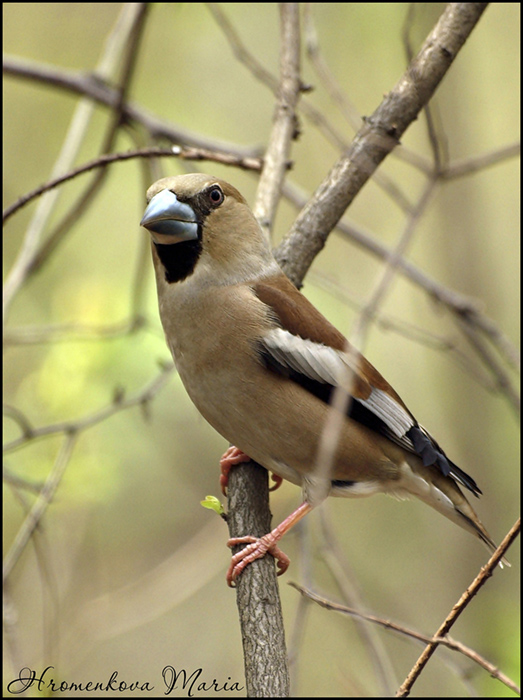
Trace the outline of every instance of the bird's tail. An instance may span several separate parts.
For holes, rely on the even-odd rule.
[[[462,528],[477,536],[486,546],[492,554],[497,547],[472,507],[455,481],[451,477],[443,476],[439,470],[433,467],[426,467],[416,458],[411,459],[407,458],[414,477],[409,484],[408,491]],[[500,562],[500,566],[510,566],[509,562],[504,557]]]

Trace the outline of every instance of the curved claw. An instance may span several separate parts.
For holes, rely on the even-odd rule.
[[[283,478],[278,475],[274,473],[271,473],[271,480],[275,482],[274,485],[269,488],[269,491],[274,491],[278,489],[281,485],[283,481]]]
[[[229,473],[232,467],[240,463],[250,461],[250,457],[236,447],[231,445],[222,456],[220,460],[220,465],[221,473],[219,481],[222,492],[224,496],[228,495],[226,491],[229,478]]]
[[[232,556],[231,561],[226,576],[227,582],[230,587],[234,587],[235,580],[244,569],[251,563],[269,553],[276,559],[278,569],[277,576],[283,574],[287,569],[290,563],[290,559],[280,550],[272,533],[270,533],[260,538],[249,536],[239,537],[230,539],[226,544],[230,547],[240,544],[247,544],[247,546]]]

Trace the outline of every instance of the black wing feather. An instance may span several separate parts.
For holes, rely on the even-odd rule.
[[[349,404],[347,411],[347,416],[399,445],[404,449],[419,456],[423,462],[424,466],[434,466],[445,476],[450,476],[472,492],[476,496],[482,493],[475,481],[448,458],[434,439],[417,424],[411,427],[405,434],[404,438],[397,438],[385,422],[357,399],[353,397]],[[292,380],[325,403],[329,404],[335,387],[331,384],[313,379],[286,364],[282,364],[262,342],[258,349],[259,357],[267,368]]]

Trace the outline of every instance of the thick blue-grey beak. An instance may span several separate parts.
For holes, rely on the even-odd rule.
[[[148,229],[155,243],[162,244],[171,244],[198,238],[198,226],[194,210],[187,204],[179,201],[174,193],[166,188],[154,196],[150,201],[141,220],[140,225]]]

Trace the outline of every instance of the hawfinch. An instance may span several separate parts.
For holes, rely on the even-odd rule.
[[[269,552],[275,556],[281,574],[290,562],[277,546],[278,540],[317,503],[313,493],[322,479],[324,495],[355,497],[383,493],[401,496],[414,495],[457,524],[480,538],[492,551],[496,547],[460,487],[478,496],[481,492],[474,480],[453,463],[408,409],[398,394],[370,363],[350,345],[342,334],[306,299],[282,272],[245,198],[229,183],[206,174],[191,174],[159,179],[147,192],[148,204],[141,223],[150,233],[162,325],[178,371],[187,392],[203,417],[233,445],[222,458],[222,484],[226,485],[228,469],[233,465],[251,458],[281,478],[303,487],[305,502],[280,525],[262,538],[247,536],[229,540],[228,545],[248,544],[233,557],[226,577],[230,586],[247,564]],[[317,469],[317,451],[336,386],[344,388],[348,396],[330,471],[322,476]]]

